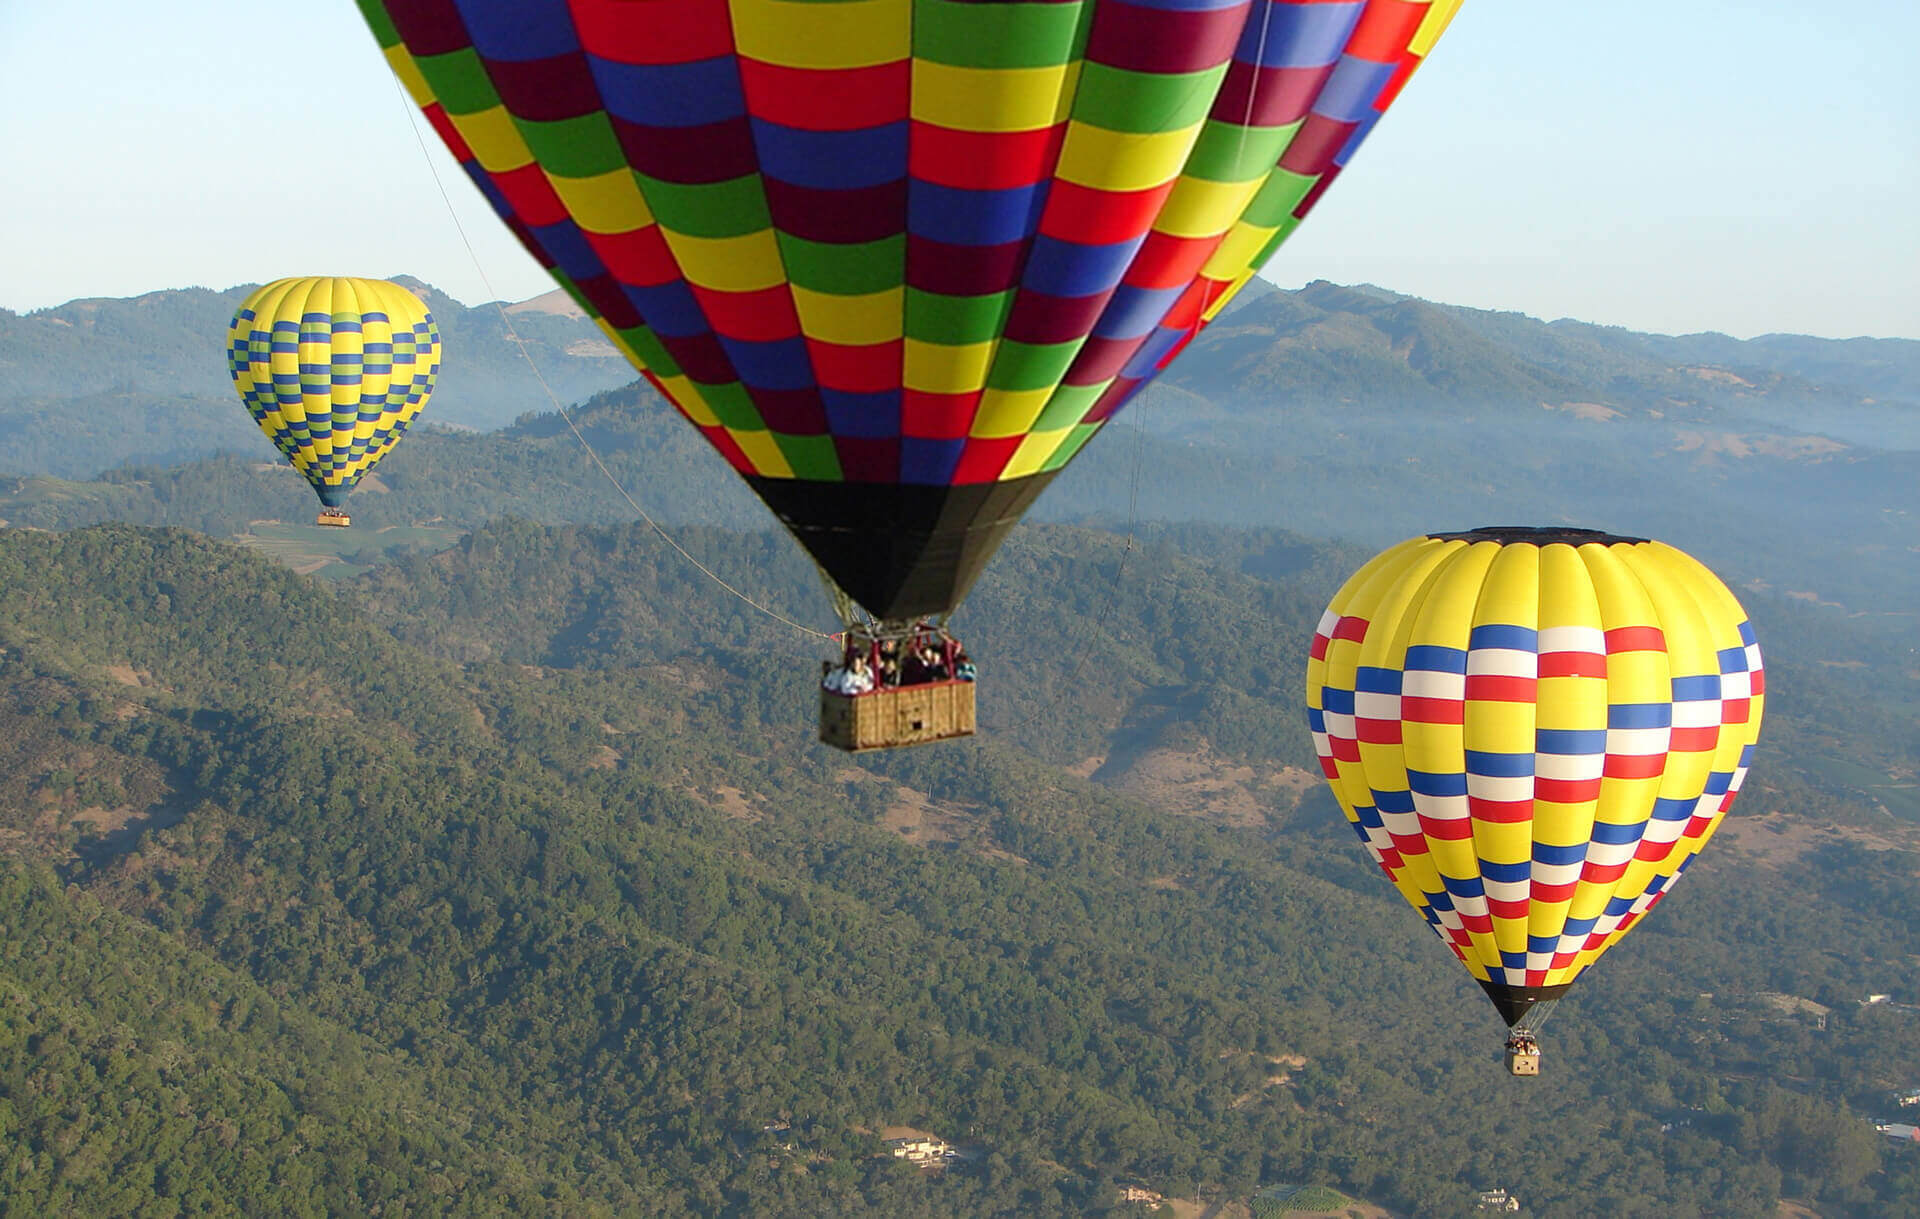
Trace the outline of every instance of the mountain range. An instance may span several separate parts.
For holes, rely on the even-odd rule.
[[[849,759],[811,741],[812,693],[833,623],[810,566],[710,451],[553,299],[504,309],[587,442],[671,539],[638,521],[538,386],[494,306],[465,310],[420,285],[449,334],[443,426],[418,429],[355,494],[353,530],[314,530],[310,492],[223,395],[217,341],[237,295],[190,290],[0,318],[0,997],[0,1210],[39,1214],[291,1213],[1020,1216],[1132,1215],[1122,1184],[1166,1194],[1181,1215],[1248,1219],[1266,1186],[1372,1215],[1471,1216],[1483,1190],[1506,1189],[1533,1215],[1907,1215],[1920,1191],[1920,1162],[1872,1131],[1920,1081],[1920,889],[1920,659],[1915,658],[1916,343],[1658,336],[1435,305],[1374,287],[1250,292],[1059,479],[954,620],[981,665],[982,736],[964,743]],[[1511,521],[1583,523],[1661,536],[1708,560],[1737,587],[1765,647],[1770,701],[1760,760],[1733,816],[1669,903],[1586,979],[1549,1026],[1547,1075],[1513,1082],[1499,1070],[1499,1020],[1361,853],[1319,780],[1299,705],[1301,659],[1321,605],[1374,547],[1416,531]],[[906,1131],[958,1146],[944,1172],[922,1173],[887,1152]]]

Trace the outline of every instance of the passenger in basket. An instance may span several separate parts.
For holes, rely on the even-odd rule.
[[[860,695],[871,691],[874,686],[873,676],[865,657],[857,652],[849,656],[845,665],[830,672],[822,683],[827,690],[848,695]]]
[[[977,668],[963,648],[955,652],[954,678],[960,681],[971,682],[977,679]]]
[[[941,682],[949,680],[950,675],[942,652],[929,643],[921,648],[920,657],[923,674],[922,680],[929,682]]]
[[[909,685],[922,683],[928,680],[925,667],[923,649],[910,645],[901,664],[901,683]]]

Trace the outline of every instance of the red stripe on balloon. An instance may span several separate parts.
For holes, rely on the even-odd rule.
[[[1535,798],[1542,801],[1564,804],[1586,803],[1598,799],[1602,783],[1601,779],[1597,777],[1590,779],[1568,780],[1563,779],[1535,778]]]
[[[1025,438],[1017,436],[1002,438],[970,438],[955,471],[953,482],[957,484],[983,483],[996,481]]]
[[[746,102],[752,113],[784,126],[813,131],[854,131],[906,120],[910,107],[911,60],[903,60],[865,67],[821,69],[795,68],[742,57],[737,61]]]
[[[541,171],[540,166],[530,164],[493,173],[493,183],[507,199],[517,217],[533,229],[558,224],[568,218],[565,205],[553,190],[553,185]]]
[[[1030,186],[1050,178],[1067,124],[1019,132],[971,132],[914,121],[909,130],[909,173],[912,178],[941,185],[971,190],[1000,190]]]
[[[678,266],[657,225],[650,224],[641,228],[615,234],[584,233],[586,240],[616,279],[623,283],[638,286],[656,286],[680,279]]]
[[[1660,776],[1664,772],[1665,754],[1645,755],[1628,755],[1608,754],[1604,763],[1604,777],[1618,779],[1646,779]]]
[[[793,337],[801,332],[790,289],[784,283],[755,291],[727,292],[690,284],[691,289],[708,323],[717,333],[732,339],[754,342],[767,342]]]
[[[1111,245],[1139,238],[1150,229],[1176,183],[1171,180],[1159,186],[1139,191],[1107,191],[1058,179],[1050,185],[1039,228],[1041,234],[1082,245]]]
[[[1345,47],[1345,54],[1377,63],[1392,63],[1403,55],[1428,12],[1431,0],[1370,0]]]
[[[1597,653],[1574,651],[1540,653],[1538,660],[1538,675],[1540,679],[1571,677],[1605,678],[1606,674],[1605,656]]]
[[[570,10],[582,45],[593,54],[619,63],[660,65],[689,63],[731,54],[734,48],[728,0],[652,0],[642,7],[627,0],[570,0]]]
[[[1431,841],[1469,841],[1473,835],[1473,821],[1469,818],[1436,819],[1420,814],[1419,821],[1423,834]]]
[[[1464,723],[1464,700],[1452,699],[1404,696],[1402,700],[1402,719],[1408,722],[1451,725]]]
[[[1465,698],[1470,701],[1521,703],[1532,703],[1537,701],[1537,682],[1535,678],[1521,676],[1480,674],[1467,676],[1465,680]]]
[[[1162,290],[1189,285],[1222,240],[1222,236],[1181,237],[1151,230],[1127,271],[1123,283],[1141,288]]]
[[[902,434],[912,438],[949,440],[965,438],[971,426],[981,391],[954,393],[935,393],[908,388],[902,391],[901,418]]]
[[[903,344],[901,340],[869,345],[849,345],[829,343],[809,338],[807,344],[816,379],[822,387],[857,393],[882,393],[896,388],[900,381],[903,358]]]
[[[423,108],[423,113],[436,133],[446,145],[456,160],[464,165],[475,160],[474,154],[447,114],[442,104],[436,101]]]
[[[1639,651],[1666,651],[1664,636],[1659,628],[1653,627],[1636,626],[1611,629],[1604,633],[1606,652],[1611,654]]]

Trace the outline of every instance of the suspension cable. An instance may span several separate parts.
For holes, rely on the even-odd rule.
[[[759,602],[718,575],[685,548],[643,508],[608,466],[547,382],[496,293],[446,189],[416,120],[414,106],[395,76],[394,85],[435,184],[457,232],[507,332],[547,398],[594,465],[644,523],[670,547],[715,584],[760,613],[811,637],[833,640],[838,636],[809,627]]]

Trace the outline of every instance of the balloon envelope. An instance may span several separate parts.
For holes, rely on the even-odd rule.
[[[1310,725],[1324,772],[1349,821],[1388,877],[1482,985],[1510,1025],[1539,1001],[1555,998],[1662,898],[1717,827],[1743,781],[1759,731],[1764,693],[1761,658],[1747,617],[1727,587],[1696,560],[1665,544],[1577,530],[1494,529],[1410,539],[1365,564],[1334,597],[1314,636],[1306,683]]]
[[[229,325],[228,364],[237,392],[264,433],[313,486],[324,506],[337,509],[358,480],[392,449],[430,398],[440,365],[441,342],[437,326],[421,301],[406,289],[390,282],[352,278],[309,277],[275,280],[247,296]]]
[[[1211,319],[1315,204],[1445,28],[1459,0],[1067,0],[1057,3],[973,3],[966,0],[359,0],[390,62],[445,142],[518,237],[773,509],[842,588],[875,615],[892,620],[953,608],[1007,530],[1086,440]]]

